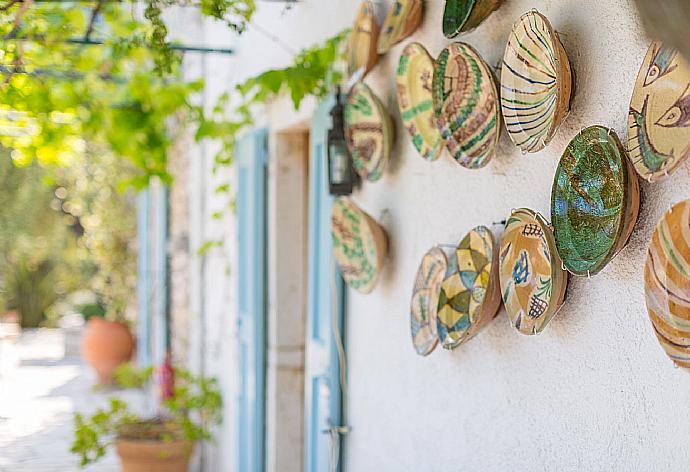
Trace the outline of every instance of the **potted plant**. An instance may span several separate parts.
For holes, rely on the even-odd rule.
[[[105,317],[106,311],[85,310],[81,312],[87,320],[86,327],[83,333],[81,348],[82,356],[97,373],[99,383],[103,385],[111,385],[114,381],[113,374],[117,368],[130,360],[134,349],[134,339],[126,320],[120,316],[114,316],[109,319]]]
[[[196,441],[213,439],[209,426],[220,422],[222,402],[221,395],[215,379],[192,375],[188,371],[175,368],[164,382],[160,414],[152,417],[139,415],[133,412],[123,400],[112,397],[107,408],[97,410],[93,415],[87,417],[79,413],[75,414],[75,437],[70,450],[79,456],[82,467],[97,461],[104,456],[107,447],[114,444],[121,461],[123,472],[186,472]],[[116,372],[116,380],[120,385],[131,387],[146,383],[150,378],[153,370],[135,370],[128,367]]]

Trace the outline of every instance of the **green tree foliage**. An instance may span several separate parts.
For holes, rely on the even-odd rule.
[[[343,77],[338,67],[347,30],[297,54],[292,65],[282,69],[270,70],[249,79],[221,96],[216,105],[207,113],[193,102],[194,95],[203,89],[203,81],[182,81],[179,72],[179,57],[168,42],[168,32],[161,15],[165,7],[183,2],[174,0],[148,0],[143,14],[146,21],[139,21],[119,3],[97,0],[90,9],[63,2],[31,3],[27,0],[9,0],[4,9],[0,6],[0,73],[4,74],[0,90],[0,145],[12,150],[12,162],[25,167],[36,160],[45,165],[65,165],[84,156],[88,147],[101,149],[113,156],[123,158],[134,164],[137,171],[130,174],[127,183],[142,189],[153,176],[170,183],[167,165],[167,153],[182,129],[191,129],[197,140],[210,139],[220,143],[215,159],[216,167],[232,165],[236,138],[252,126],[254,109],[283,94],[288,94],[296,108],[308,97],[323,98]],[[198,4],[201,13],[223,21],[234,31],[240,33],[246,29],[256,9],[255,0],[203,0]],[[96,47],[79,43],[94,37],[104,43]],[[224,183],[215,191],[231,194],[230,186]],[[228,198],[228,210],[233,208],[232,196]],[[201,252],[217,245],[211,242]]]
[[[45,311],[60,297],[80,287],[89,270],[79,257],[78,232],[75,219],[62,211],[55,197],[49,173],[37,163],[21,168],[13,166],[5,150],[0,155],[0,254],[0,308],[18,310],[24,327],[36,327],[44,319]]]
[[[203,83],[178,80],[173,64],[169,76],[160,76],[154,69],[162,60],[158,49],[150,49],[144,39],[153,34],[147,24],[137,21],[116,2],[100,4],[99,17],[103,18],[99,26],[91,27],[89,10],[58,2],[32,4],[21,16],[20,27],[15,26],[18,13],[10,10],[0,16],[0,34],[5,38],[0,55],[0,66],[5,72],[0,97],[0,144],[12,150],[12,159],[18,165],[27,165],[35,159],[44,164],[64,165],[84,153],[87,143],[105,147],[116,156],[126,158],[141,170],[131,181],[138,187],[145,186],[153,175],[169,181],[166,165],[166,154],[174,138],[171,120],[203,119],[191,103],[190,96],[201,89]],[[85,36],[90,28],[104,44],[97,46],[69,43],[71,39]]]

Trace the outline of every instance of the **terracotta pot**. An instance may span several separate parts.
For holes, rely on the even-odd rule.
[[[122,472],[187,472],[190,457],[194,448],[194,443],[181,440],[163,441],[133,440],[117,439],[116,448],[122,464]]]
[[[130,360],[134,346],[133,337],[127,325],[123,323],[108,321],[102,318],[94,317],[87,322],[82,341],[82,355],[97,373],[100,384],[112,384],[114,369]]]

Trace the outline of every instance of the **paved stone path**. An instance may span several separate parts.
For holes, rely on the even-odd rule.
[[[58,330],[36,330],[24,332],[16,341],[0,338],[0,472],[119,472],[118,461],[112,449],[103,460],[87,468],[80,469],[76,458],[69,450],[73,437],[73,415],[75,411],[90,412],[107,403],[107,399],[115,393],[120,397],[141,402],[141,394],[137,392],[106,392],[94,390],[95,376],[78,356],[64,357],[63,333]]]

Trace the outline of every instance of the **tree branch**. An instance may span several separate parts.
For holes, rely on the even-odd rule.
[[[94,28],[96,20],[106,0],[98,0],[92,12],[86,32],[84,38],[87,42],[89,40]]]
[[[22,3],[23,0],[10,0],[7,4],[0,6],[0,11],[4,11],[2,12],[9,10],[10,8],[18,3]]]
[[[21,43],[18,43],[16,51],[16,55],[13,61],[14,70],[8,73],[3,82],[3,85],[7,85],[10,81],[16,71],[22,70],[23,64],[22,58],[23,56],[23,47]],[[33,0],[17,0],[18,2],[21,1],[22,4],[15,16],[14,22],[13,33],[16,33],[20,28],[22,18],[33,2]]]

